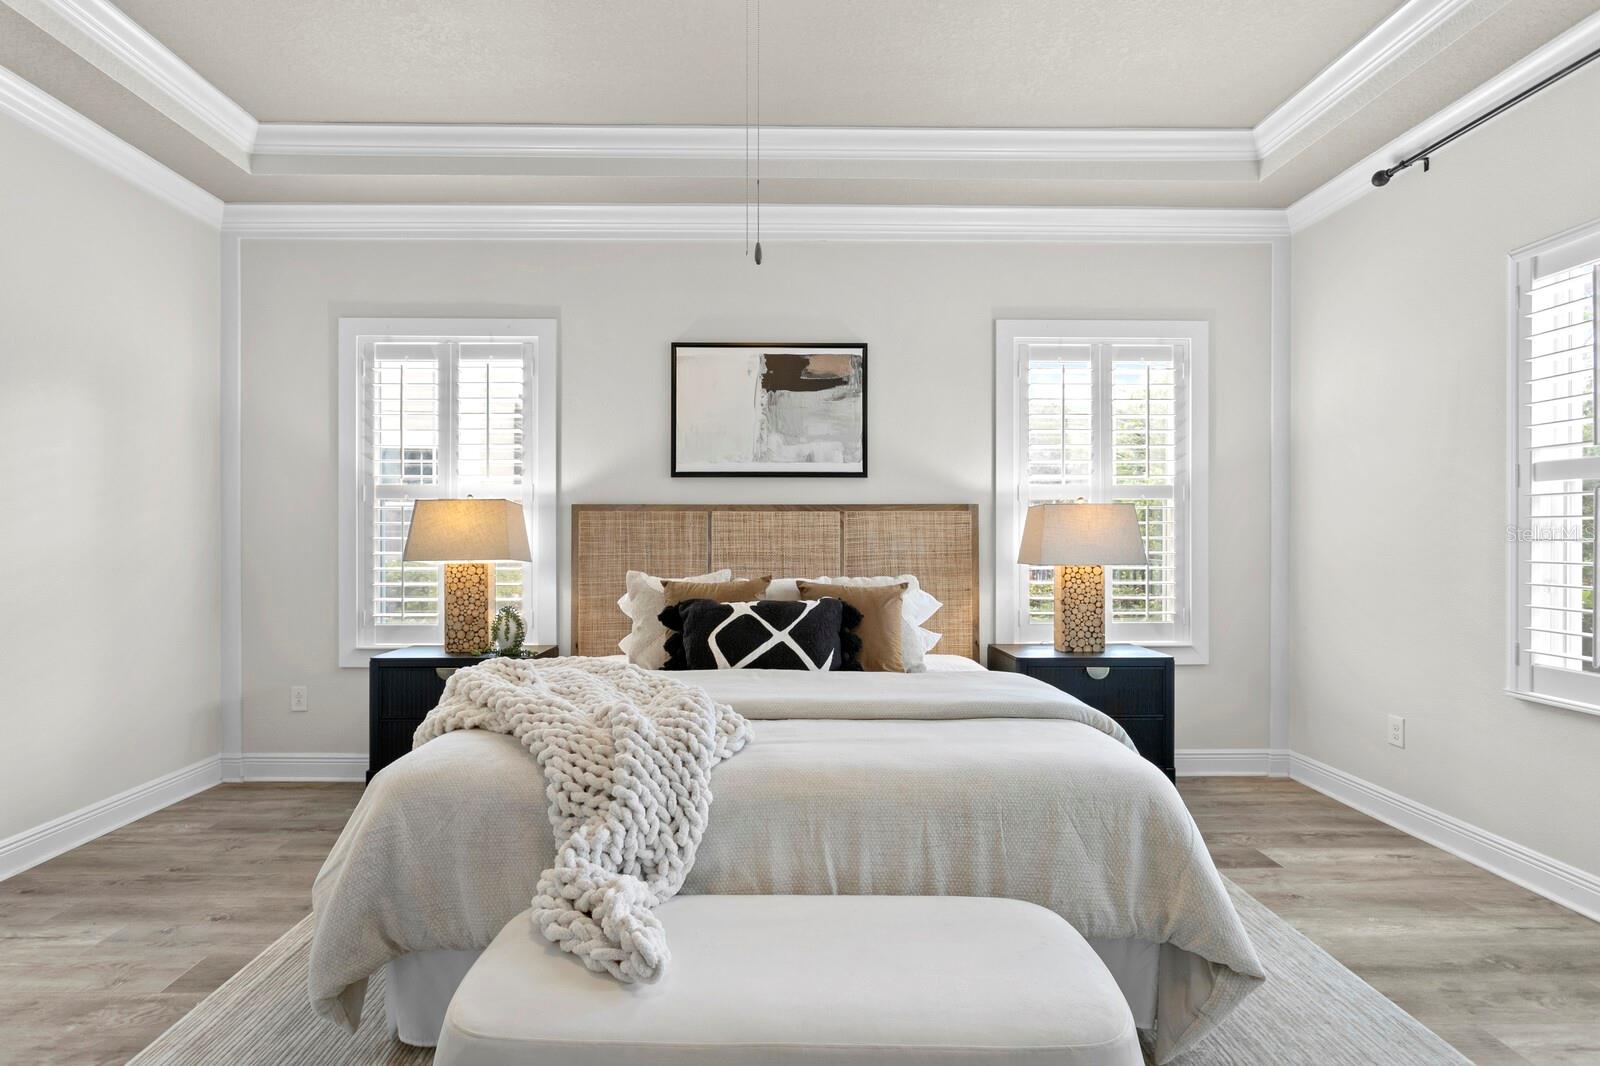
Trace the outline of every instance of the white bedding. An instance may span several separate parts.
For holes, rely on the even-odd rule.
[[[986,672],[985,667],[974,660],[965,656],[945,654],[937,654],[929,653],[925,659],[926,671],[931,672],[951,671]]]
[[[893,675],[727,671],[706,680],[707,689],[753,719],[779,711],[808,717],[755,720],[750,746],[714,771],[712,815],[684,893],[948,894],[1020,898],[1053,908],[1091,941],[1138,940],[1160,945],[1156,1056],[1164,1062],[1204,1034],[1262,979],[1258,960],[1190,816],[1165,775],[1134,753],[1116,724],[1063,693],[1022,675],[978,671]],[[482,950],[506,921],[527,907],[535,879],[553,851],[541,773],[513,737],[465,731],[435,739],[376,775],[317,880],[310,985],[317,1009],[348,1021],[359,1016],[365,978],[392,959],[416,952]]]

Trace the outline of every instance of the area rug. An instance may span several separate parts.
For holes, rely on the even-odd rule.
[[[1176,1061],[1182,1066],[1471,1066],[1453,1048],[1232,883],[1229,888],[1268,974],[1267,983],[1243,1002],[1211,1035]],[[425,1066],[432,1062],[432,1051],[404,1046],[387,1034],[383,1008],[383,974],[376,974],[369,984],[366,1013],[359,1031],[352,1035],[314,1014],[307,1000],[307,968],[313,919],[306,917],[138,1055],[128,1066],[284,1066]]]
[[[1174,1061],[1173,1066],[1358,1066],[1472,1066],[1454,1048],[1230,881],[1227,886],[1266,971],[1267,981],[1239,1005],[1209,1036]]]

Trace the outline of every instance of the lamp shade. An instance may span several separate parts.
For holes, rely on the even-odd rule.
[[[416,500],[402,558],[406,562],[519,562],[532,561],[522,506],[518,502],[501,499],[469,499],[426,499]]]
[[[1069,503],[1033,505],[1027,513],[1018,559],[1019,564],[1060,566],[1097,565],[1143,566],[1148,562],[1139,528],[1135,507],[1130,504]]]

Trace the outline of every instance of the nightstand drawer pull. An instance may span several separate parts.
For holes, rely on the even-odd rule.
[[[1091,678],[1095,680],[1103,680],[1109,676],[1112,668],[1101,666],[1085,667],[1086,674]]]
[[[455,673],[458,668],[450,667],[441,667],[435,669],[436,676],[441,680],[447,680]]]

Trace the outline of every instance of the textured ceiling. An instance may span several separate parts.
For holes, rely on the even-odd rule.
[[[1048,127],[1252,127],[1399,6],[1395,0],[762,0],[763,119],[777,125]],[[363,0],[120,0],[122,10],[261,121],[742,124],[744,0],[393,0],[381,4]]]
[[[674,38],[654,15],[659,48],[638,43],[641,12],[663,10],[740,15],[739,4],[631,5],[582,15],[584,33],[607,33],[603,11],[610,11],[618,32],[603,62],[593,41],[573,39],[566,53],[603,66],[610,80],[590,72],[580,88],[564,84],[558,98],[597,111],[479,113],[452,111],[449,92],[532,77],[525,64],[451,80],[448,58],[474,46],[479,23],[461,14],[508,7],[502,0],[472,0],[452,5],[446,33],[430,5],[291,0],[270,4],[223,0],[205,7],[160,0],[123,0],[128,12],[261,118],[306,120],[326,118],[640,120],[622,106],[658,106],[673,122],[717,119],[683,110],[697,98],[722,107],[711,87],[723,74],[682,61],[668,98],[651,104],[641,71],[663,69],[661,56],[686,45],[682,21]],[[1600,0],[1508,0],[1357,106],[1259,181],[772,179],[762,185],[769,202],[1219,207],[1285,207],[1593,12]],[[0,2],[0,63],[228,202],[738,202],[745,196],[742,181],[710,178],[426,175],[252,175],[224,158],[155,108]],[[1210,123],[1249,126],[1350,42],[1329,37],[1328,12],[1291,2],[1300,24],[1325,27],[1320,50],[1279,49],[1311,72],[1286,73],[1295,63],[1217,65],[1204,92],[1191,88],[1202,73],[1191,63],[1167,81],[1152,77],[1121,99],[1101,86],[1082,103],[1099,109],[1106,126],[1197,122],[1199,114],[1232,115]],[[1020,70],[991,79],[970,55],[918,112],[925,119],[952,100],[969,110],[939,110],[938,125],[1094,125],[1082,117],[1045,117],[1045,109],[1078,105],[1057,92],[1053,74],[1084,76],[1065,61],[1031,77],[1039,98],[1029,103]],[[862,86],[852,101],[817,71],[843,69],[837,54],[805,78],[796,75],[792,121],[846,124],[870,113],[901,123],[915,117],[893,111],[917,104],[903,94],[911,59],[886,59],[902,88],[881,94]],[[367,84],[381,64],[331,59],[324,21],[354,34],[366,9],[388,48],[408,47],[395,84]],[[949,38],[966,24],[991,44],[1014,23],[993,18],[1000,4],[969,4],[987,15],[964,22],[955,6],[928,2],[918,39],[928,54],[956,51]],[[1119,7],[1147,30],[1160,15],[1203,5],[1213,19],[1251,7],[1268,11],[1238,17],[1254,33],[1278,18],[1278,6],[1268,2],[1195,5],[1134,0]],[[273,110],[248,94],[269,82],[309,100],[328,98],[323,111]],[[1157,40],[1136,56],[1099,57],[1100,79],[1144,69],[1145,53],[1177,50]],[[225,60],[217,53],[185,53],[187,39],[252,38],[255,45]],[[1058,8],[1107,34],[1112,3],[1075,0]],[[1600,114],[1599,66],[1571,79],[1572,90],[1594,93]],[[1020,2],[1012,15],[1041,33],[1043,5]],[[1360,8],[1372,22],[1393,5],[1362,3],[1338,7],[1340,19]],[[840,24],[850,23],[854,9],[826,2],[814,6]],[[522,35],[516,49],[564,50]],[[530,8],[550,20],[567,5],[540,3]],[[800,10],[768,0],[768,35],[775,13]],[[882,7],[909,19],[907,4],[886,0]],[[438,75],[430,90],[417,72],[425,64]],[[395,11],[419,11],[416,21],[396,23]],[[855,110],[841,116],[825,110],[826,101]],[[1135,40],[1120,36],[1118,48],[1135,49]],[[563,24],[562,32],[571,37],[580,23]],[[1448,149],[1434,163],[1448,166]],[[365,57],[383,50],[355,48]],[[1353,20],[1347,34],[1364,32]]]

